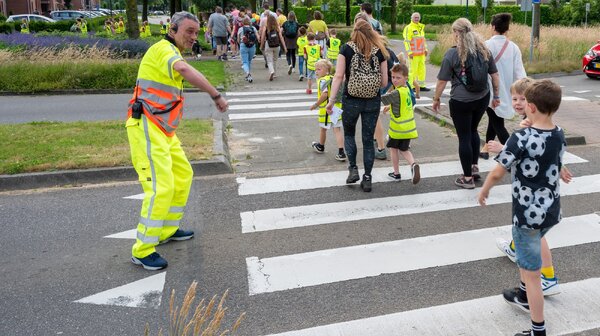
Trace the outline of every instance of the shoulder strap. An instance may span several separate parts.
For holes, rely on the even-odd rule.
[[[509,41],[507,37],[506,40],[503,46],[498,55],[497,55],[494,60],[496,64],[497,63],[499,59],[500,59],[507,47],[509,43]]]

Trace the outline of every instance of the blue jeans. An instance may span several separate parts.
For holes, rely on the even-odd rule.
[[[529,229],[520,227],[513,225],[512,230],[512,234],[515,245],[516,258],[516,262],[519,268],[530,271],[535,271],[540,270],[542,266],[541,247],[541,239],[551,228],[551,227],[540,229]]]
[[[363,152],[363,158],[365,175],[371,175],[374,159],[374,148],[373,143],[374,133],[379,114],[381,101],[381,96],[369,99],[355,98],[344,95],[342,100],[344,136],[344,143],[346,152],[349,162],[349,167],[356,167],[356,162],[357,148],[355,138],[356,126],[359,116],[361,117],[361,125]]]
[[[304,65],[305,61],[304,56],[298,56],[298,62],[299,70],[299,74],[305,77],[306,77],[307,73],[307,68],[304,67]]]
[[[256,46],[248,47],[243,43],[241,43],[240,46],[240,53],[242,62],[242,66],[244,71],[246,74],[250,74],[251,70],[251,66],[252,60],[256,52]]]

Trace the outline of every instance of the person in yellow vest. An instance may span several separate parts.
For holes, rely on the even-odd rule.
[[[106,33],[110,36],[114,35],[114,29],[110,20],[106,20],[105,23],[104,29]]]
[[[304,56],[306,60],[307,66],[307,85],[306,94],[312,94],[312,81],[316,79],[315,68],[315,64],[319,59],[323,58],[322,49],[320,45],[316,43],[316,37],[314,33],[308,33],[307,38],[308,44],[304,48]]]
[[[160,26],[160,35],[165,35],[167,31],[167,27],[166,24],[164,24],[162,20],[161,20],[159,24]]]
[[[411,168],[411,178],[413,184],[417,184],[420,180],[420,167],[416,162],[410,150],[410,140],[418,137],[418,133],[414,116],[414,104],[411,89],[407,84],[409,73],[408,67],[404,64],[395,64],[391,70],[391,80],[395,88],[395,90],[381,96],[381,102],[385,105],[391,105],[390,121],[388,133],[389,139],[386,146],[390,149],[391,159],[393,167],[393,171],[388,174],[391,179],[397,181],[401,181],[401,176],[399,172],[399,160],[400,154],[407,161]]]
[[[87,23],[86,22],[83,18],[77,18],[76,21],[76,23],[79,29],[81,34],[83,37],[87,37],[88,35]]]
[[[121,34],[125,32],[124,21],[123,17],[119,17],[118,24],[118,28],[119,34]]]
[[[318,77],[317,86],[317,102],[310,107],[310,110],[319,109],[318,119],[320,128],[319,142],[312,142],[313,149],[318,153],[324,153],[327,130],[333,127],[334,136],[335,136],[338,149],[338,153],[335,155],[335,159],[339,161],[346,161],[346,155],[344,151],[344,146],[343,137],[341,129],[342,125],[342,116],[334,117],[338,120],[331,120],[329,115],[326,110],[327,103],[329,102],[328,95],[331,90],[332,77],[331,74],[333,67],[332,63],[326,59],[320,59],[315,64],[315,72]],[[341,109],[341,102],[338,102],[334,105]]]
[[[219,112],[225,112],[228,108],[228,103],[201,73],[188,64],[181,55],[182,50],[191,48],[199,33],[199,22],[196,16],[188,12],[178,12],[173,15],[171,27],[164,39],[152,45],[144,55],[139,68],[135,91],[129,104],[126,126],[133,164],[145,194],[137,227],[136,241],[132,248],[132,262],[149,270],[158,270],[167,267],[168,262],[155,251],[157,245],[171,241],[181,241],[193,238],[195,232],[180,229],[192,182],[193,171],[176,134],[176,130],[182,117],[184,99],[182,95],[184,79],[194,86],[209,94]]]
[[[30,34],[30,32],[28,23],[27,19],[23,18],[22,21],[21,26],[21,30],[19,31],[23,34]]]
[[[329,35],[330,37],[328,41],[327,56],[327,57],[331,62],[335,67],[337,63],[337,59],[339,52],[341,44],[341,40],[336,37],[336,29],[332,28],[330,29],[329,30]]]
[[[282,9],[278,8],[277,10],[276,8],[277,22],[280,27],[282,27],[283,25],[287,20],[287,18],[283,13]]]
[[[170,29],[171,23],[170,18],[167,18],[166,21],[166,31],[168,32]]]
[[[150,31],[149,33],[150,28],[148,25],[147,21],[144,21],[142,24],[141,28],[140,26],[140,37],[145,38],[152,35],[151,34]]]
[[[410,70],[414,75],[415,79],[417,79],[422,91],[430,91],[430,88],[425,87],[426,69],[425,63],[428,52],[425,36],[425,25],[419,22],[421,18],[420,13],[416,12],[411,15],[411,22],[404,28],[403,33],[404,42],[410,61]]]
[[[308,42],[306,34],[306,27],[301,26],[298,31],[297,46],[297,50],[299,66],[299,81],[303,81],[307,74],[307,68],[304,67],[305,63],[305,56],[304,49]]]

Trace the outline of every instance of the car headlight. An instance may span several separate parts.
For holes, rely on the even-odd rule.
[[[596,54],[594,50],[590,48],[587,52],[586,55],[592,57],[596,57]]]

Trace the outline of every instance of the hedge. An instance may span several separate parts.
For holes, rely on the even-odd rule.
[[[30,31],[35,32],[40,32],[45,31],[49,32],[54,31],[62,31],[69,32],[71,27],[75,22],[74,20],[62,20],[53,23],[42,21],[30,21],[29,25]],[[104,26],[105,17],[86,19],[87,25],[89,31],[102,31],[102,27]],[[12,31],[20,31],[21,27],[20,28],[21,22],[14,22],[10,23],[5,24],[12,26]],[[0,24],[0,32],[2,32],[2,24]]]

